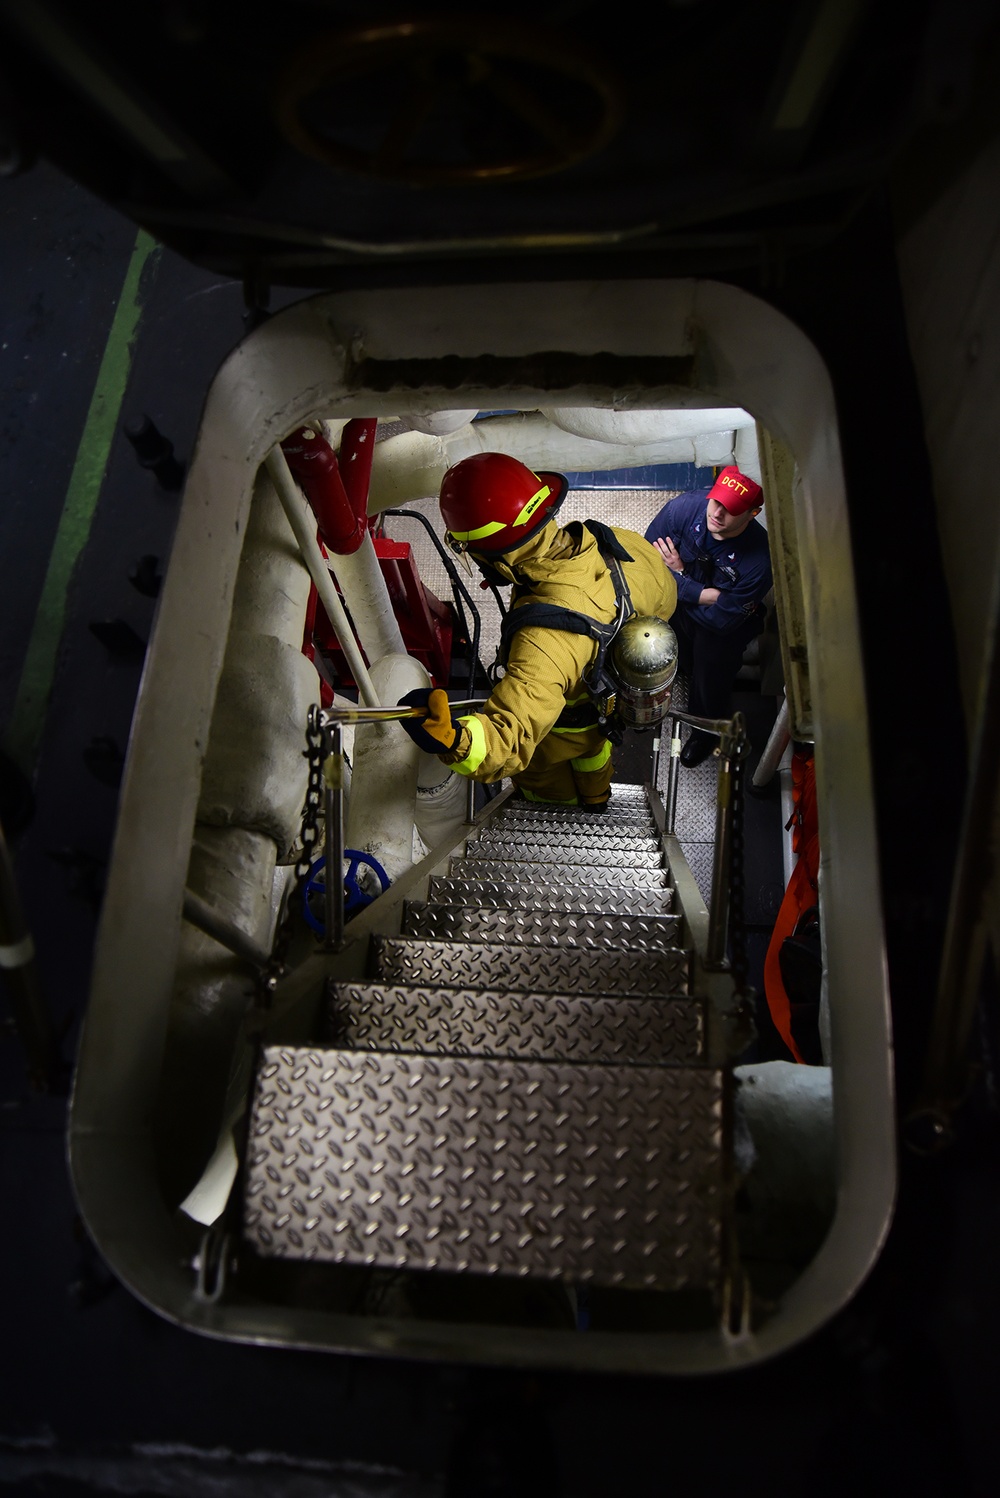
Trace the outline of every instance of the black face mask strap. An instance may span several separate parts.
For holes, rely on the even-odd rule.
[[[501,575],[492,563],[477,556],[472,557],[485,582],[495,587],[510,586],[510,579]]]

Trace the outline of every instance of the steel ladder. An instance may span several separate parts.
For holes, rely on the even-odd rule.
[[[330,983],[323,1045],[264,1047],[252,1102],[243,1207],[245,1239],[263,1257],[359,1266],[544,1279],[636,1290],[719,1292],[729,1261],[731,1204],[728,1067],[708,1057],[706,999],[691,991],[692,956],[679,942],[681,925],[665,850],[644,787],[616,783],[605,814],[551,809],[513,798],[477,827],[443,873],[429,879],[426,899],[404,902],[400,936],[373,937],[368,980]]]

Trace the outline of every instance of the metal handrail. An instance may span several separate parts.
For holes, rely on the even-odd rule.
[[[672,709],[667,715],[673,722],[665,804],[665,828],[668,835],[674,835],[680,754],[679,724],[686,723],[699,731],[719,737],[719,764],[716,797],[716,820],[709,924],[704,961],[709,968],[721,969],[727,965],[727,941],[733,854],[732,833],[734,806],[734,765],[744,754],[747,744],[746,722],[742,713],[736,712],[731,719],[709,719]]]
[[[313,704],[309,713],[310,731],[319,730],[323,737],[323,755],[324,811],[326,824],[324,876],[325,949],[330,952],[338,950],[344,939],[345,915],[343,878],[344,838],[343,802],[344,770],[343,728],[349,723],[356,726],[426,717],[426,709],[414,707],[353,705],[349,707],[337,705],[322,709]],[[467,788],[466,821],[470,825],[474,818],[475,781],[469,778]],[[452,708],[462,711],[482,707],[487,699],[467,699],[448,704]]]
[[[454,605],[462,628],[469,632],[462,611],[460,596],[464,599],[473,620],[472,636],[470,644],[469,690],[475,690],[477,671],[486,681],[490,677],[479,657],[479,647],[482,625],[481,616],[468,590],[462,581],[453,560],[444,544],[427,517],[417,511],[402,508],[379,511],[379,522],[386,516],[417,520],[424,528],[436,549],[451,582]],[[502,614],[504,609],[495,589],[493,590]]]

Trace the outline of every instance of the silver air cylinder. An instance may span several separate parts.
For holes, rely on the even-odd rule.
[[[678,666],[678,644],[674,631],[665,621],[655,616],[634,616],[623,624],[615,637],[611,650],[613,671],[618,683],[617,715],[627,727],[650,730],[662,722],[670,707],[672,686]]]

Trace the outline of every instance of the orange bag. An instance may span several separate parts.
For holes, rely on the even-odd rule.
[[[811,751],[798,750],[793,753],[791,768],[794,809],[791,821],[793,850],[797,856],[773,930],[764,964],[764,983],[766,1000],[774,1025],[797,1063],[806,1064],[793,1033],[791,1004],[781,974],[780,955],[783,942],[791,935],[803,913],[818,904],[819,839],[816,801],[814,759]]]

